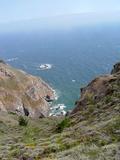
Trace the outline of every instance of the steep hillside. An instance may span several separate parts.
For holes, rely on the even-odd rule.
[[[20,70],[15,69],[10,66],[6,64],[1,60],[0,63],[0,109],[1,111],[18,113],[19,114],[25,114],[32,117],[41,117],[48,116],[49,110],[49,106],[45,98],[47,96],[54,98],[54,94],[52,89],[42,80],[41,79],[28,74]]]
[[[71,113],[71,114],[65,117],[51,117],[40,119],[36,119],[34,120],[28,117],[28,125],[24,126],[19,125],[19,117],[10,113],[6,115],[6,113],[0,113],[0,156],[2,160],[120,160],[120,63],[115,65],[111,75],[106,75],[99,77],[94,80],[86,87],[82,89],[81,97],[76,103],[75,109]],[[26,120],[25,116],[23,120]]]

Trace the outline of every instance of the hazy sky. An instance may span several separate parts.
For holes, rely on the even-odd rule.
[[[120,11],[120,0],[0,0],[0,22],[14,21],[14,20],[33,19],[43,17],[55,16],[60,15],[65,15],[84,12],[109,12]]]

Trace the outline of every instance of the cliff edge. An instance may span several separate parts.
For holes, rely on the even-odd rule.
[[[89,104],[93,104],[93,105],[98,103],[106,98],[107,100],[107,97],[110,101],[110,97],[113,97],[115,102],[118,103],[120,103],[120,97],[116,98],[118,97],[114,96],[115,94],[118,95],[119,95],[120,91],[120,63],[116,63],[118,64],[115,64],[113,70],[112,68],[111,74],[100,76],[91,81],[86,87],[82,88],[81,89],[81,94],[80,99],[74,104],[76,105],[71,114],[74,114],[81,110],[87,109],[87,107]]]
[[[12,112],[36,118],[40,117],[44,117],[48,116],[49,110],[49,105],[47,101],[45,99],[46,96],[52,98],[54,98],[54,93],[51,87],[47,84],[41,79],[39,78],[26,73],[24,71],[18,70],[5,63],[4,61],[0,60],[0,111],[8,112]]]

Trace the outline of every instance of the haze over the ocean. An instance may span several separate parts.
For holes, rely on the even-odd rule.
[[[76,21],[78,26],[78,24],[85,24],[89,25],[94,22],[94,23],[97,22],[102,23],[102,21],[112,21],[119,20],[120,18],[120,1],[118,0],[103,0],[99,1],[93,0],[64,0],[58,1],[54,0],[48,1],[50,0],[22,0],[18,1],[14,0],[8,1],[10,0],[3,0],[5,1],[0,1],[0,24],[1,26],[0,31],[21,31],[32,30],[40,28],[48,28],[46,29],[52,28],[57,29],[62,27],[68,29],[71,27],[76,26]]]

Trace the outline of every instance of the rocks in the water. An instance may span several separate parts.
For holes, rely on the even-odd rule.
[[[54,92],[51,87],[47,84],[41,79],[28,74],[20,70],[18,70],[6,64],[1,61],[0,66],[0,110],[2,111],[11,112],[15,112],[15,113],[24,115],[36,118],[43,117],[45,117],[49,115],[49,109],[50,109],[48,101],[45,100],[46,94],[49,101],[50,101],[54,99]]]
[[[63,104],[58,104],[54,106],[51,106],[50,110],[51,108],[51,111],[49,115],[50,116],[65,116],[66,115],[66,111],[65,110],[66,106]]]
[[[53,102],[55,100],[53,99],[48,95],[45,97],[45,100],[48,102]]]
[[[66,113],[65,117],[66,115],[66,117],[70,115],[72,111],[70,110],[69,109]]]

